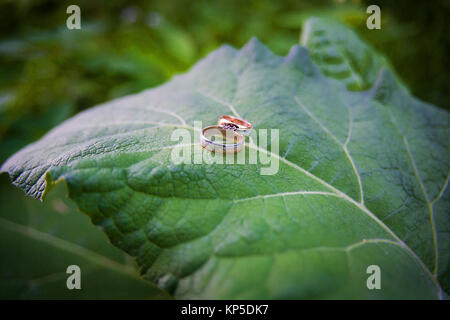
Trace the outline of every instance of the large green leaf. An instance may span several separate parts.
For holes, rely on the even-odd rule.
[[[356,91],[366,90],[373,86],[380,73],[383,68],[390,68],[385,58],[381,55],[375,52],[373,48],[368,44],[363,42],[354,31],[331,19],[327,19],[312,17],[307,20],[304,25],[301,36],[301,42],[308,50],[312,59],[319,67],[324,74],[339,80],[346,84],[348,89]]]
[[[89,218],[77,211],[73,203],[63,196],[65,190],[62,183],[49,196],[44,204],[38,202],[30,198],[24,199],[24,193],[10,185],[6,176],[2,176],[0,180],[0,299],[130,299],[168,298],[168,296],[153,285],[140,278],[131,258],[116,248],[109,244],[104,234],[89,222]],[[78,265],[81,270],[81,290],[67,290],[66,281],[69,276],[66,272],[68,265]]]
[[[11,157],[3,166],[15,184],[36,198],[43,198],[56,181],[66,180],[70,198],[106,232],[112,243],[136,258],[144,277],[182,298],[439,298],[444,295],[437,278],[448,288],[449,240],[449,203],[447,186],[449,167],[449,118],[447,113],[412,97],[399,85],[388,71],[381,72],[376,83],[369,91],[351,92],[341,82],[324,76],[303,47],[294,46],[286,57],[276,56],[254,39],[239,51],[225,45],[201,61],[189,72],[160,87],[102,105],[82,113],[57,127],[40,140]],[[257,129],[280,129],[279,155],[256,144],[253,138],[244,151],[256,150],[279,161],[279,171],[274,175],[260,175],[263,164],[173,164],[171,152],[176,144],[170,137],[175,128],[185,128],[198,135],[193,126],[194,121],[202,121],[204,125],[214,124],[221,114],[233,114],[251,121]],[[368,265],[377,265],[381,267],[382,290],[369,290],[366,286]]]

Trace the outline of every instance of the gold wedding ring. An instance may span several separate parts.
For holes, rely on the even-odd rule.
[[[203,127],[200,138],[202,147],[212,152],[223,153],[235,153],[241,150],[244,144],[244,137],[240,134],[232,130],[225,129],[218,125]],[[233,143],[228,143],[231,141]]]
[[[219,118],[218,123],[219,126],[226,130],[232,130],[239,134],[246,136],[250,135],[252,131],[253,127],[250,123],[244,120],[232,116],[226,115],[224,115]]]
[[[234,153],[238,152],[243,148],[245,140],[245,136],[250,135],[253,128],[252,124],[244,120],[228,115],[223,115],[218,120],[218,125],[208,126],[202,129],[200,138],[202,147],[212,152],[223,153]]]

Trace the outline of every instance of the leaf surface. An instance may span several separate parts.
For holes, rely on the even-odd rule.
[[[6,176],[1,176],[0,182],[0,251],[2,258],[0,264],[0,298],[5,299],[148,299],[165,298],[170,297],[155,286],[141,278],[131,258],[121,251],[109,244],[103,232],[90,223],[89,218],[77,211],[73,202],[64,197],[65,188],[63,184],[56,187],[43,204],[30,198],[24,199],[23,193],[10,184]],[[81,290],[69,290],[65,284],[70,274],[65,273],[69,265],[78,265],[81,271]]]
[[[312,17],[307,20],[304,25],[301,36],[301,44],[307,47],[312,59],[319,67],[324,74],[339,80],[343,82],[349,90],[358,91],[366,90],[374,85],[383,67],[391,69],[388,63],[384,57],[376,52],[369,44],[363,42],[354,31],[331,19],[327,19]]]
[[[411,97],[387,69],[382,70],[369,90],[355,92],[346,88],[347,84],[324,75],[303,47],[294,46],[286,57],[278,57],[253,38],[241,51],[225,45],[195,65],[189,73],[176,77],[165,85],[95,107],[70,119],[12,157],[3,166],[15,184],[36,198],[43,198],[56,181],[66,180],[70,198],[105,231],[112,243],[136,258],[143,276],[180,298],[440,298],[448,284],[449,243],[449,203],[447,187],[449,168],[449,117],[446,112]],[[262,148],[255,137],[247,143],[246,154],[253,150],[279,161],[279,171],[274,175],[260,175],[263,164],[174,164],[171,158],[172,149],[180,142],[170,139],[174,129],[185,128],[198,138],[193,121],[202,121],[204,126],[214,124],[221,114],[233,114],[251,122],[256,129],[279,129],[279,154],[273,153],[271,147]],[[368,290],[366,270],[371,264],[381,267],[382,290]],[[373,83],[372,77],[362,88]]]

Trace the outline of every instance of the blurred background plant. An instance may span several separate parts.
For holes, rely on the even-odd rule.
[[[278,54],[285,55],[291,46],[298,43],[302,22],[311,15],[331,17],[351,26],[377,49],[388,57],[400,76],[415,95],[424,100],[448,109],[450,105],[449,60],[449,33],[445,25],[450,12],[449,1],[416,2],[406,1],[358,1],[354,0],[280,1],[258,0],[197,1],[179,0],[149,1],[115,1],[3,0],[0,5],[0,102],[0,163],[24,145],[38,138],[55,125],[79,111],[114,98],[137,92],[163,83],[175,74],[187,71],[196,61],[225,42],[240,48],[254,35]],[[382,30],[368,30],[366,26],[366,9],[369,4],[379,4],[382,12]],[[66,29],[66,7],[75,3],[81,7],[82,30]]]
[[[0,163],[23,146],[37,139],[63,120],[82,110],[118,97],[138,92],[165,82],[174,75],[186,71],[197,61],[225,42],[239,48],[255,35],[277,54],[285,55],[294,44],[298,44],[302,23],[310,16],[330,17],[350,26],[388,58],[402,80],[417,97],[446,109],[450,109],[449,56],[449,34],[446,24],[450,11],[450,1],[440,0],[430,2],[351,0],[284,1],[262,0],[192,1],[188,0],[135,1],[41,0],[0,0]],[[149,284],[136,280],[137,270],[128,257],[106,242],[102,232],[90,224],[87,217],[77,213],[74,205],[62,196],[65,190],[61,188],[43,204],[31,199],[26,199],[22,192],[9,184],[7,177],[3,175],[0,180],[0,234],[3,238],[0,254],[5,258],[0,265],[0,297],[7,298],[165,298],[164,294]],[[88,269],[94,285],[87,294],[69,292],[65,287],[65,266],[74,262]],[[382,30],[368,30],[366,26],[366,9],[369,4],[378,4],[381,8]],[[66,7],[75,3],[81,7],[81,30],[67,30],[66,25]],[[44,259],[47,263],[36,269],[35,259]],[[111,270],[104,268],[104,261],[117,266]],[[131,289],[135,296],[126,295]]]

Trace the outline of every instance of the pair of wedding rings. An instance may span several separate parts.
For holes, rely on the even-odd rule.
[[[208,126],[202,129],[201,136],[201,141],[202,147],[212,152],[223,153],[234,153],[238,152],[243,148],[246,136],[250,135],[253,128],[252,124],[244,120],[232,116],[224,115],[218,119],[218,125]]]

